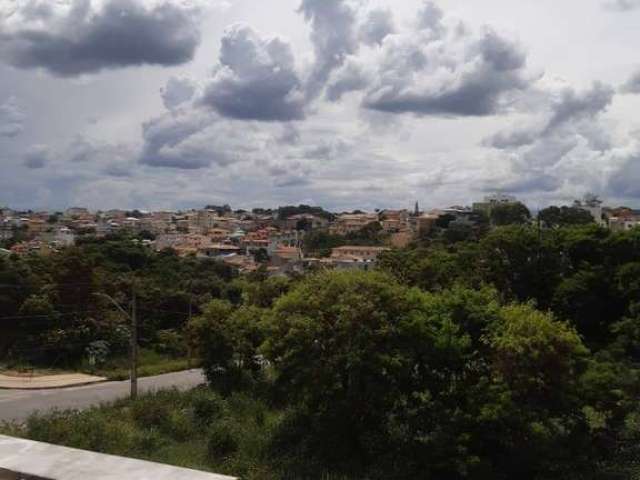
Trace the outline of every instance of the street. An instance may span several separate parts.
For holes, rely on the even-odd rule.
[[[54,409],[79,409],[111,401],[128,396],[130,391],[129,381],[120,381],[108,382],[92,385],[51,390],[0,390],[0,421],[20,421],[25,419],[31,414],[37,411],[44,412]],[[140,378],[138,382],[140,393],[174,387],[184,390],[197,386],[205,381],[202,371],[197,369],[177,372],[152,377]]]

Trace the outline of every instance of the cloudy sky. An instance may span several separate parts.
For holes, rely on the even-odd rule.
[[[185,208],[225,202],[243,208],[297,203],[319,204],[331,209],[411,207],[417,199],[425,207],[468,204],[494,191],[515,194],[533,207],[567,202],[593,191],[610,203],[640,206],[640,28],[640,0],[374,0],[0,0],[0,203],[19,208],[61,208],[78,205],[100,208]]]

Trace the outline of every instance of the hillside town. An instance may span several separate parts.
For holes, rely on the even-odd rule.
[[[413,209],[364,211],[332,213],[319,207],[299,206],[274,209],[234,210],[227,205],[180,211],[129,211],[123,210],[91,211],[86,208],[74,207],[61,212],[35,211],[19,211],[0,207],[0,238],[2,255],[47,254],[71,246],[85,237],[101,238],[122,233],[131,234],[144,245],[158,252],[170,249],[178,255],[218,259],[244,273],[254,271],[262,265],[272,274],[299,272],[315,267],[368,270],[374,265],[379,254],[392,248],[404,248],[416,240],[427,237],[436,229],[444,227],[448,231],[468,231],[493,225],[492,213],[497,207],[522,206],[526,212],[526,222],[537,222],[519,200],[511,195],[495,194],[469,206],[458,206],[422,211],[417,201]],[[625,207],[607,208],[597,196],[587,194],[583,200],[576,200],[570,209],[589,213],[594,223],[615,231],[628,230],[640,224],[640,211]],[[311,238],[333,238],[329,249],[313,249]]]

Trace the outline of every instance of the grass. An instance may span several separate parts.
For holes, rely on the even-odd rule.
[[[175,358],[168,355],[164,355],[150,349],[139,349],[138,360],[138,377],[152,376],[195,368],[199,366],[199,361],[185,358]],[[82,371],[91,374],[104,377],[110,380],[124,380],[129,378],[129,360],[128,356],[120,356],[109,360],[107,363],[97,368],[85,363],[80,367]]]
[[[5,424],[0,429],[5,434],[99,452],[136,458],[242,477],[247,480],[272,480],[282,478],[270,464],[268,456],[268,445],[271,434],[280,421],[282,414],[243,394],[235,394],[225,400],[207,388],[201,387],[188,392],[172,390],[143,395],[136,401],[124,400],[83,411],[64,411],[32,416],[23,425]]]
[[[0,374],[12,376],[41,376],[63,374],[78,372],[104,377],[110,380],[124,380],[129,378],[129,355],[120,355],[109,359],[105,364],[98,367],[90,365],[86,360],[78,365],[70,365],[63,368],[56,368],[29,364],[24,362],[12,363],[0,363]],[[200,367],[199,359],[178,358],[146,348],[140,348],[138,356],[138,377],[144,377],[158,375]]]
[[[0,433],[8,435],[114,455],[124,456],[239,477],[244,480],[288,480],[310,478],[317,480],[349,480],[345,477],[335,476],[314,470],[312,474],[304,475],[287,473],[287,459],[274,452],[273,441],[287,414],[246,393],[235,393],[225,399],[205,386],[186,392],[168,390],[144,394],[134,401],[122,400],[81,411],[59,411],[33,415],[24,424],[10,423],[0,424]]]

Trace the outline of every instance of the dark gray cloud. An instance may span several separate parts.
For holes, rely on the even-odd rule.
[[[505,131],[499,132],[487,138],[483,142],[484,146],[492,147],[498,149],[511,149],[532,144],[538,136],[538,132],[534,130],[515,130],[513,131]]]
[[[196,92],[197,88],[196,84],[191,79],[183,77],[171,77],[168,81],[166,85],[161,91],[161,97],[166,108],[171,110],[192,100]]]
[[[132,148],[126,145],[119,145],[109,144],[79,136],[67,147],[65,154],[65,158],[72,163],[82,164],[86,164],[86,169],[90,168],[100,171],[105,174],[117,177],[126,177],[131,176],[135,166],[135,153]]]
[[[519,194],[539,192],[554,192],[561,188],[564,183],[562,179],[556,176],[540,172],[519,172],[516,178],[502,182],[497,182],[493,181],[483,189],[487,192],[494,192],[497,190],[514,194]]]
[[[312,98],[322,91],[331,72],[343,63],[347,55],[355,52],[358,47],[356,24],[356,12],[343,0],[303,0],[299,10],[311,25],[311,39],[314,46],[315,58],[315,63],[307,82],[307,97]]]
[[[212,121],[212,117],[193,114],[186,114],[178,116],[166,115],[143,123],[143,139],[144,143],[139,162],[143,164],[155,167],[165,167],[185,169],[197,169],[210,166],[214,161],[213,155],[207,149],[203,149],[201,144],[189,142],[205,129],[208,124]]]
[[[369,109],[392,113],[411,113],[422,116],[484,116],[496,114],[508,103],[508,95],[529,88],[530,81],[525,74],[526,56],[518,45],[503,38],[488,29],[479,39],[471,42],[465,48],[465,55],[461,58],[447,52],[432,50],[421,55],[423,37],[415,36],[416,44],[410,57],[401,54],[396,57],[395,46],[389,46],[386,53],[387,61],[381,65],[378,82],[367,92],[363,105]],[[413,62],[413,70],[407,70],[407,59]]]
[[[41,169],[45,167],[50,162],[51,158],[51,153],[49,147],[42,145],[37,145],[30,147],[28,151],[24,154],[23,159],[23,165],[30,169]]]
[[[636,152],[628,155],[610,177],[608,183],[608,191],[611,196],[619,197],[640,198],[640,152]]]
[[[624,12],[629,11],[640,8],[640,0],[608,0],[603,3],[603,6],[608,10]]]
[[[348,152],[351,147],[348,143],[339,139],[332,141],[322,141],[316,145],[305,148],[302,154],[304,158],[315,160],[329,160],[340,157]]]
[[[432,30],[440,35],[443,30],[442,20],[444,16],[443,11],[433,2],[427,0],[419,11],[417,17],[417,27],[420,29]]]
[[[541,137],[528,148],[520,152],[516,162],[524,170],[535,168],[551,167],[559,162],[579,145],[579,137],[573,132],[556,132],[556,133]]]
[[[96,8],[93,0],[72,0],[67,4],[51,4],[37,0],[27,0],[18,6],[11,16],[0,20],[0,59],[18,68],[42,68],[57,76],[72,76],[97,72],[104,69],[117,68],[147,64],[168,66],[182,64],[192,59],[200,38],[196,7],[186,2],[166,0],[149,7],[139,0],[106,0],[101,8]]]
[[[527,146],[528,151],[522,152],[526,161],[540,161],[544,163],[556,163],[576,146],[579,138],[583,138],[593,150],[602,151],[609,149],[611,145],[610,139],[598,121],[601,114],[606,111],[613,101],[614,91],[610,86],[597,82],[589,89],[580,92],[570,87],[565,88],[557,95],[548,92],[549,102],[548,111],[543,123],[513,130],[500,132],[484,140],[484,145],[503,150],[517,150]]]
[[[395,28],[392,10],[379,8],[367,12],[363,21],[361,22],[359,30],[359,38],[365,45],[372,45],[379,44],[389,35],[395,32]]]
[[[621,88],[621,92],[624,93],[636,94],[640,94],[640,69],[639,71],[634,72]]]
[[[0,103],[0,137],[7,137],[11,138],[16,136],[23,132],[24,128],[24,122],[26,118],[25,114],[15,97],[11,97],[3,103]]]
[[[230,167],[239,163],[252,161],[262,157],[269,158],[273,156],[272,150],[278,145],[276,135],[272,134],[269,124],[260,124],[226,119],[201,109],[192,109],[186,108],[167,113],[143,124],[143,143],[138,159],[139,163],[154,167],[163,167],[186,170],[205,169],[209,167]]]
[[[564,89],[559,99],[555,101],[552,107],[552,114],[542,134],[551,132],[568,122],[577,122],[592,119],[606,110],[611,103],[615,92],[613,88],[597,81],[590,89],[583,92],[577,92],[572,88],[568,88]]]
[[[293,145],[297,144],[300,140],[301,136],[299,131],[293,123],[285,123],[283,125],[281,134],[277,138],[277,142],[288,145]]]
[[[594,83],[591,88],[581,91],[568,87],[558,92],[547,91],[547,109],[541,121],[528,127],[498,133],[484,140],[484,145],[498,149],[510,155],[511,166],[514,171],[514,178],[504,182],[499,188],[514,193],[541,192],[553,192],[562,187],[564,183],[557,173],[557,168],[564,159],[571,160],[580,157],[587,159],[597,158],[611,148],[611,141],[600,121],[601,114],[605,112],[613,100],[614,92],[611,87],[600,83]],[[574,180],[579,182],[587,180],[580,174]]]
[[[248,26],[236,23],[227,29],[222,39],[220,55],[220,63],[199,102],[216,110],[220,115],[236,119],[270,121],[289,121],[303,118],[305,105],[301,82],[295,69],[295,63],[290,44],[276,37],[264,38]]]
[[[283,176],[276,177],[274,181],[274,186],[280,188],[298,187],[310,185],[311,182],[307,175],[288,174]]]
[[[355,58],[349,58],[344,65],[333,74],[327,86],[326,93],[326,98],[333,102],[338,101],[347,93],[360,90],[366,88],[370,81],[369,75],[367,73],[364,66]]]

